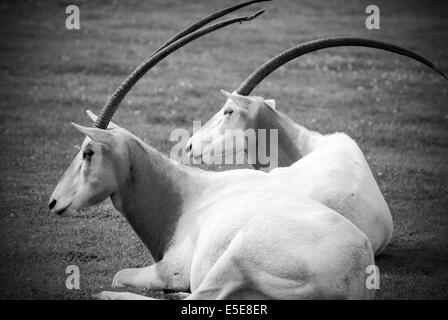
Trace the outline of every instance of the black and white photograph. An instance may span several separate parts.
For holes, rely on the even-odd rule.
[[[448,2],[407,0],[250,0],[39,0],[0,0],[0,300],[172,300],[164,304],[177,317],[218,318],[251,316],[265,320],[276,315],[268,300],[448,300]],[[192,300],[236,300],[231,304],[216,304]]]

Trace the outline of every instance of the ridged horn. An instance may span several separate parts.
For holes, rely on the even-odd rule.
[[[224,9],[211,14],[203,18],[191,25],[185,28],[176,34],[171,38],[161,45],[153,54],[153,55],[171,44],[181,38],[199,29],[205,25],[226,15],[237,10],[245,7],[255,3],[271,1],[272,0],[253,0],[244,2]]]
[[[249,95],[256,86],[265,78],[279,67],[294,59],[309,53],[323,49],[332,47],[351,46],[368,47],[388,51],[412,58],[426,65],[441,75],[448,80],[448,77],[436,66],[430,61],[422,56],[411,51],[395,45],[379,41],[360,38],[344,37],[333,37],[314,40],[302,43],[284,51],[270,59],[252,73],[239,87],[236,92],[241,95]]]
[[[102,129],[106,129],[119,105],[129,91],[145,73],[170,54],[180,48],[192,41],[207,34],[235,23],[240,23],[253,20],[266,10],[262,10],[251,16],[245,16],[224,20],[195,31],[172,43],[163,49],[154,54],[138,66],[121,84],[115,91],[103,107],[96,120],[93,126]]]

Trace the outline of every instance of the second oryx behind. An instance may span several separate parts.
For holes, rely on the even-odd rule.
[[[234,93],[222,92],[228,99],[224,105],[203,127],[192,136],[186,147],[191,156],[202,160],[204,152],[219,151],[214,155],[218,158],[231,156],[239,152],[234,145],[225,143],[238,133],[253,130],[278,130],[278,147],[286,156],[287,161],[279,164],[283,167],[274,169],[268,174],[281,180],[286,187],[300,195],[309,197],[333,209],[347,218],[360,228],[370,240],[375,254],[379,254],[391,240],[393,229],[393,223],[389,208],[376,182],[362,151],[354,140],[344,133],[337,133],[325,135],[308,129],[298,124],[276,108],[275,101],[256,96],[248,96],[255,87],[268,75],[284,64],[307,53],[331,47],[344,46],[360,46],[386,50],[418,60],[446,77],[435,65],[428,60],[406,49],[383,42],[359,38],[338,37],[322,39],[302,43],[280,53],[263,64],[245,80]],[[259,158],[259,140],[247,139],[244,144],[245,151],[249,159],[255,159],[254,167],[258,169],[264,165]],[[271,146],[270,141],[263,141],[262,145]],[[264,135],[268,140],[270,135]]]

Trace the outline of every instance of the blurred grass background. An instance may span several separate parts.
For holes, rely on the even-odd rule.
[[[149,265],[151,258],[123,217],[107,202],[69,217],[57,217],[49,214],[47,208],[48,197],[79,147],[82,138],[67,122],[72,121],[86,125],[91,123],[84,110],[90,108],[97,113],[107,98],[126,76],[159,45],[180,29],[206,14],[236,3],[232,1],[0,1],[0,299],[82,299],[109,287],[115,272],[123,268]],[[381,270],[381,288],[377,293],[378,299],[448,298],[448,192],[448,135],[447,82],[428,68],[406,58],[372,49],[352,48],[336,48],[310,54],[281,68],[262,83],[254,93],[277,100],[277,107],[303,125],[324,133],[344,131],[357,141],[366,156],[394,217],[395,231],[392,243],[376,261]],[[364,25],[367,1],[310,1],[277,0],[242,10],[246,14],[264,6],[269,11],[251,23],[232,26],[196,41],[172,55],[147,74],[125,99],[114,120],[167,155],[174,142],[169,142],[169,134],[175,128],[182,127],[192,131],[192,120],[207,121],[226,101],[218,89],[231,91],[260,64],[275,54],[299,42],[319,37],[338,35],[359,36],[391,42],[420,53],[448,72],[448,3],[444,1],[375,1],[381,12],[381,30],[368,31]],[[65,267],[72,263],[81,268],[81,291],[65,289]],[[65,7],[77,3],[81,13],[81,29],[73,32],[65,28]],[[165,296],[161,293],[147,292],[154,296]]]

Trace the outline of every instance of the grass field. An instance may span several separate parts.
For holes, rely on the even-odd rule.
[[[109,288],[115,272],[123,268],[148,265],[152,261],[145,248],[122,216],[107,202],[69,217],[58,217],[49,214],[47,207],[49,195],[76,152],[83,138],[67,122],[91,125],[84,110],[90,108],[97,113],[107,98],[132,69],[170,36],[199,17],[235,2],[231,1],[60,1],[0,1],[0,299],[84,299],[95,293]],[[343,130],[356,140],[365,154],[393,215],[395,227],[392,243],[376,261],[381,271],[381,289],[376,293],[379,299],[448,298],[448,135],[447,82],[429,69],[409,59],[371,49],[338,48],[311,54],[289,64],[265,80],[255,93],[276,100],[278,108],[311,129],[326,133]],[[366,1],[275,1],[264,5],[269,11],[252,23],[232,26],[199,40],[166,59],[150,72],[130,93],[113,119],[165,154],[170,150],[169,132],[181,126],[191,131],[193,120],[207,121],[225,101],[218,89],[232,91],[257,66],[278,52],[302,41],[324,36],[339,35],[361,36],[395,43],[425,55],[448,73],[448,3],[444,1],[374,1],[381,11],[381,30],[369,31],[364,26]],[[77,2],[81,11],[81,30],[72,32],[65,28],[65,6]],[[81,290],[66,290],[65,285],[65,267],[71,264],[79,265],[81,272]],[[155,297],[163,293],[147,292]]]

